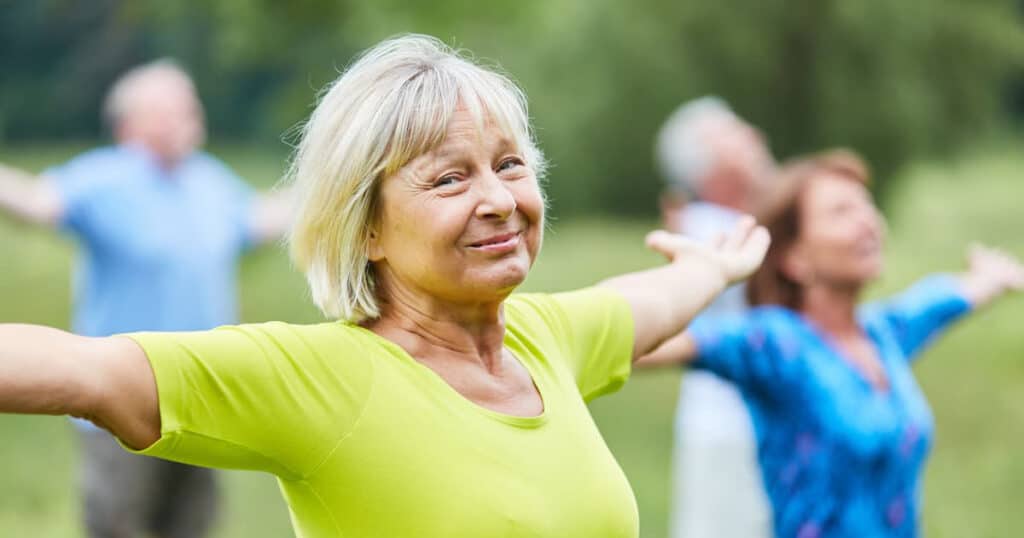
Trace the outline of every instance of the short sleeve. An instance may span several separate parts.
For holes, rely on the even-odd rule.
[[[224,327],[209,331],[185,333],[139,333],[127,335],[141,345],[152,367],[158,391],[162,435],[155,444],[137,453],[202,466],[266,471],[291,480],[306,476],[325,458],[336,443],[353,427],[366,403],[373,378],[372,362],[357,358],[367,354],[343,335],[345,327],[337,323],[303,327],[277,323]]]
[[[886,301],[870,305],[864,309],[863,313],[869,323],[880,323],[886,326],[898,343],[906,357],[911,360],[945,329],[971,310],[971,304],[963,294],[957,278],[948,274],[927,276],[900,294]]]
[[[797,375],[800,347],[796,333],[783,319],[784,315],[755,310],[750,313],[718,316],[701,316],[692,323],[686,332],[693,338],[697,351],[697,356],[690,366],[697,369],[707,370],[746,389],[758,391],[785,387],[787,381]]]
[[[581,395],[588,402],[602,395],[616,391],[628,380],[632,366],[632,353],[634,338],[632,311],[627,301],[619,293],[607,288],[593,287],[575,291],[548,295],[542,294],[517,295],[515,300],[521,305],[528,305],[534,314],[544,317],[542,322],[549,326],[574,376]]]
[[[97,198],[100,189],[108,178],[109,168],[107,164],[108,159],[102,155],[103,149],[81,155],[63,164],[46,169],[41,175],[53,184],[60,196],[63,209],[59,225],[63,229],[81,234],[87,234],[89,230],[88,216],[92,205]]]

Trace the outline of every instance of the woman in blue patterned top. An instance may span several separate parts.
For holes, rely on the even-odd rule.
[[[932,441],[933,416],[911,370],[911,362],[930,340],[960,317],[1008,292],[1024,288],[1024,266],[1004,253],[979,247],[970,250],[968,271],[959,275],[937,275],[924,278],[900,295],[877,304],[857,307],[861,289],[881,273],[884,224],[867,191],[867,167],[853,153],[837,151],[795,162],[786,169],[794,193],[790,202],[769,224],[773,242],[763,266],[750,281],[747,298],[755,308],[742,316],[699,319],[686,331],[640,361],[647,365],[690,363],[692,367],[709,370],[738,385],[754,421],[762,477],[772,505],[776,535],[782,538],[844,537],[912,537],[918,535],[921,473]]]

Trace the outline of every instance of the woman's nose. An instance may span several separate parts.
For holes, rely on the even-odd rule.
[[[484,219],[493,219],[504,220],[509,218],[516,210],[517,204],[513,194],[506,183],[493,172],[489,171],[475,185],[479,190],[480,201],[477,206],[477,216]]]

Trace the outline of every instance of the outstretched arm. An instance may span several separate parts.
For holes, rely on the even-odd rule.
[[[64,210],[61,197],[55,185],[50,180],[38,177],[24,171],[0,164],[0,212],[5,212],[18,219],[33,224],[55,226],[60,220]]]
[[[59,330],[34,325],[0,324],[0,412],[27,414],[70,415],[88,419],[108,430],[131,447],[144,448],[160,438],[160,422],[157,391],[153,373],[142,349],[133,340],[122,337],[94,338],[78,336]]]
[[[283,189],[256,194],[251,207],[248,224],[249,236],[254,244],[259,245],[278,240],[284,237],[291,223],[293,204],[293,191],[289,189]]]
[[[697,358],[698,350],[696,342],[689,332],[684,331],[670,338],[648,354],[642,356],[635,360],[635,366],[639,368],[650,368],[686,364]]]
[[[880,314],[893,330],[894,335],[908,360],[914,360],[929,342],[958,319],[1009,292],[1024,288],[1024,267],[1009,255],[992,249],[978,246],[971,248],[968,253],[969,269],[960,275],[938,274],[925,277],[900,294],[867,309],[868,313]]]
[[[681,333],[693,318],[729,285],[748,277],[760,266],[769,245],[769,236],[765,229],[756,225],[752,218],[747,217],[741,220],[730,234],[716,245],[707,246],[681,236],[662,231],[652,232],[647,239],[648,246],[666,256],[671,263],[660,268],[618,276],[605,281],[600,284],[615,289],[627,299],[632,309],[634,324],[634,360],[651,352],[666,340]]]

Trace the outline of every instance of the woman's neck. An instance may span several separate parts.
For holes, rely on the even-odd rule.
[[[457,304],[421,294],[405,293],[393,289],[384,295],[389,298],[381,303],[381,317],[365,322],[364,327],[398,344],[416,358],[421,359],[447,358],[479,362],[491,372],[501,371],[505,326],[503,309],[501,300],[468,304]]]
[[[861,331],[856,316],[856,308],[861,289],[860,286],[838,286],[812,285],[805,289],[803,300],[800,311],[803,316],[813,322],[816,326],[830,334],[841,335]]]

